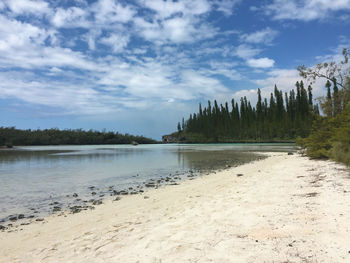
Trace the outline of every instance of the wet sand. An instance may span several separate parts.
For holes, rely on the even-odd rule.
[[[127,196],[118,201],[109,201],[93,210],[65,216],[50,215],[42,222],[36,222],[26,226],[21,231],[9,232],[0,232],[0,262],[350,262],[350,173],[344,166],[328,161],[315,161],[299,155],[288,155],[284,153],[271,153],[269,158],[183,182],[179,185],[168,186],[146,192],[142,195]]]

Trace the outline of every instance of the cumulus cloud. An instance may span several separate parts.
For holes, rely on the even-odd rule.
[[[243,34],[240,36],[240,40],[244,42],[256,44],[261,44],[259,43],[266,44],[270,44],[274,39],[277,36],[278,32],[268,27],[267,28],[248,34]]]
[[[261,8],[266,15],[271,16],[275,20],[283,20],[287,19],[292,20],[299,20],[306,21],[319,20],[333,15],[337,12],[342,11],[350,11],[350,0],[309,0],[305,1],[291,0],[273,0],[272,3],[264,5]]]
[[[265,58],[252,59],[254,58],[250,59],[247,60],[247,64],[251,67],[258,68],[268,68],[273,67],[273,66],[275,62],[273,59],[271,59],[264,57]]]
[[[33,15],[37,15],[50,14],[52,10],[50,8],[48,3],[44,1],[38,0],[35,1],[31,0],[15,0],[17,1],[11,0],[4,0],[4,1],[0,6],[7,6],[11,12],[15,15],[26,15],[30,14]]]

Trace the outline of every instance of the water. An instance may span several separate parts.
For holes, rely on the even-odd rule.
[[[49,214],[52,210],[54,202],[64,209],[75,204],[86,204],[87,200],[105,198],[110,196],[113,190],[119,191],[131,187],[137,190],[144,189],[144,183],[152,179],[156,181],[162,178],[171,177],[172,182],[186,178],[190,175],[196,176],[204,174],[210,171],[236,165],[258,159],[260,157],[250,151],[290,151],[293,147],[288,144],[201,144],[192,145],[168,144],[166,145],[140,145],[136,146],[126,145],[71,146],[44,146],[18,147],[14,150],[0,151],[0,220],[7,221],[10,215],[17,214],[33,215],[36,217]],[[78,194],[78,198],[73,198],[72,193]],[[92,195],[93,191],[97,195]]]

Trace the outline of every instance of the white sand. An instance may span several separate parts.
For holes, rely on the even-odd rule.
[[[23,227],[22,231],[9,233],[0,231],[0,262],[319,262],[350,262],[350,173],[342,166],[329,161],[313,161],[297,155],[290,155],[278,153],[266,159],[185,182],[177,186],[170,186],[147,192],[148,200],[142,195],[126,197],[117,202],[108,202],[91,211],[87,211],[65,217],[50,216],[44,222],[38,222]],[[235,175],[239,173],[245,174],[239,178]]]

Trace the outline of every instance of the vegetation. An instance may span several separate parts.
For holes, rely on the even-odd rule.
[[[298,68],[300,75],[308,79],[313,79],[322,78],[327,80],[326,84],[327,96],[320,98],[321,106],[325,116],[319,117],[314,121],[311,133],[309,137],[297,141],[300,145],[306,148],[307,155],[313,158],[330,158],[336,161],[342,162],[350,166],[350,67],[348,67],[348,53],[345,48],[343,51],[344,60],[338,63],[334,62],[320,64],[313,68],[307,68],[303,66]]]
[[[293,142],[298,136],[303,137],[308,136],[311,129],[312,121],[318,117],[319,113],[317,105],[313,106],[312,89],[311,85],[305,89],[303,81],[296,82],[296,90],[291,90],[289,94],[283,94],[275,85],[274,92],[270,96],[269,103],[266,98],[262,100],[260,89],[258,91],[258,101],[254,108],[246,97],[240,99],[240,105],[232,99],[230,108],[228,103],[218,105],[216,100],[213,105],[208,100],[208,106],[203,109],[200,103],[198,113],[191,114],[188,120],[182,121],[182,125],[178,123],[178,132],[171,135],[184,142]]]
[[[104,144],[129,144],[133,142],[136,142],[140,144],[144,144],[157,143],[157,141],[141,136],[135,136],[127,134],[123,134],[103,131],[104,132],[90,130],[86,131],[80,129],[74,130],[44,129],[46,130],[22,130],[11,127],[0,127],[0,145],[5,145],[10,147],[13,145],[81,145]]]

